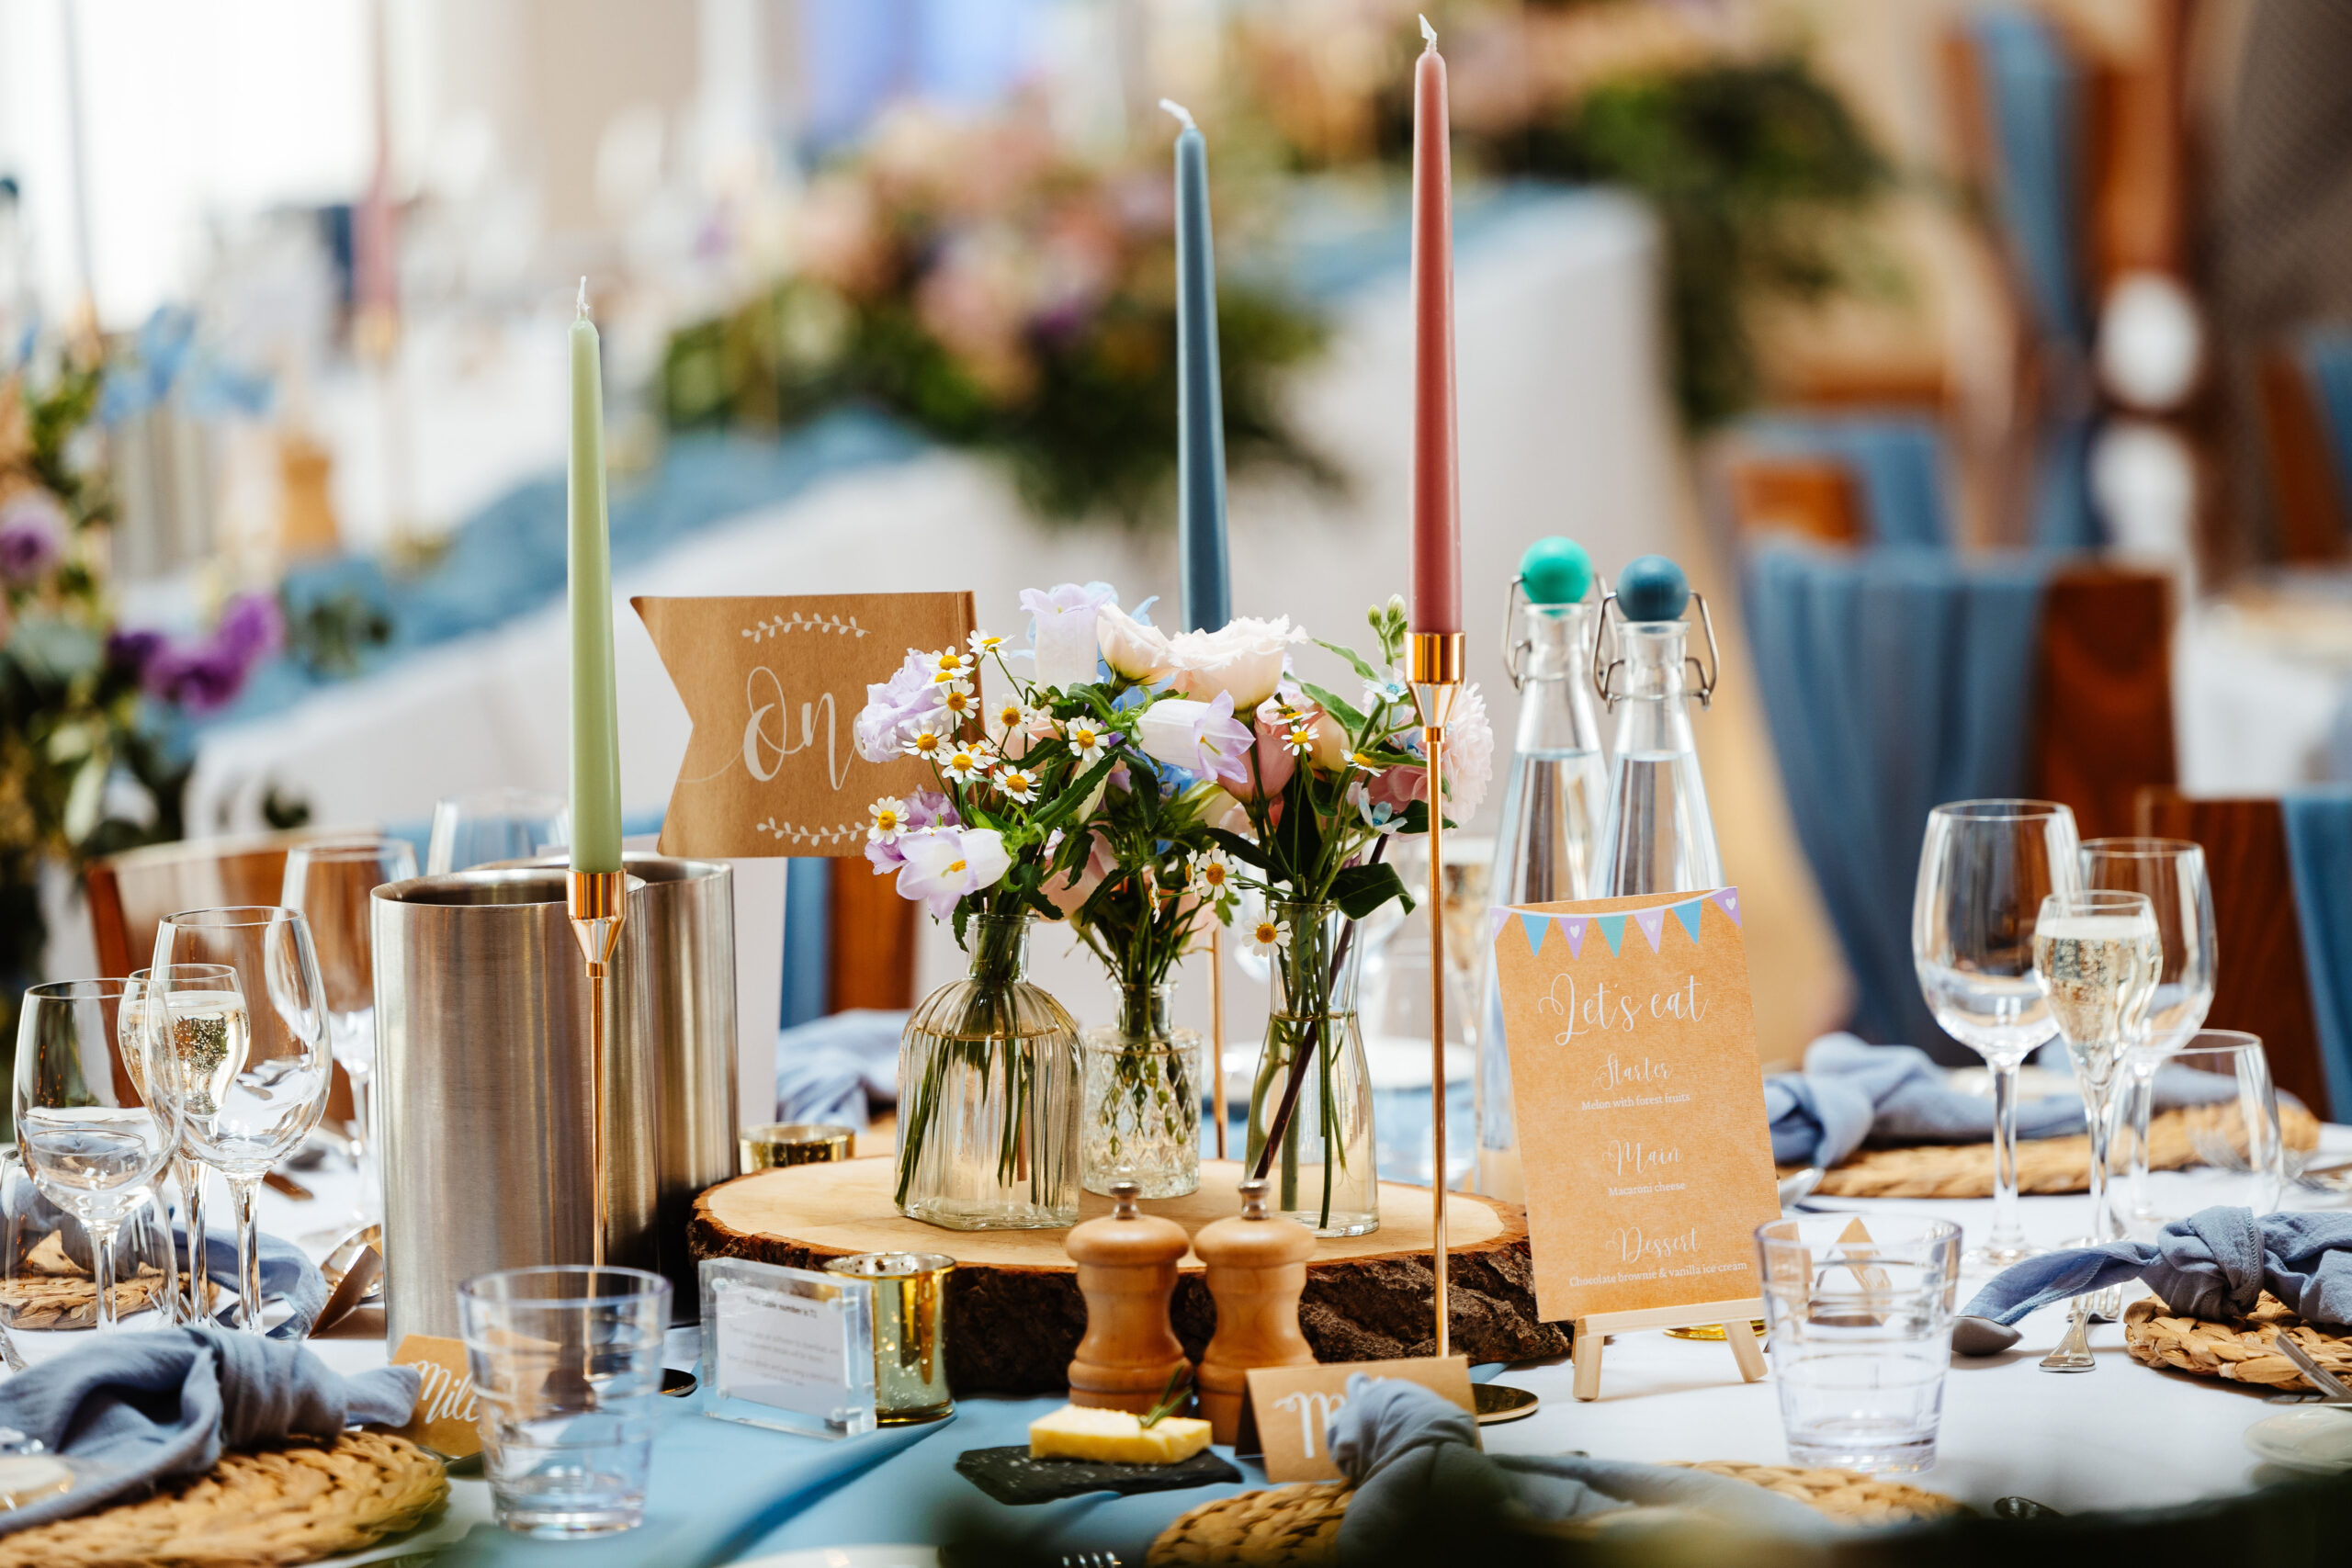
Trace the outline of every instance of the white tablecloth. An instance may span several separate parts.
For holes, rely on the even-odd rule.
[[[2018,1347],[1997,1358],[1952,1359],[1937,1465],[1910,1482],[1985,1509],[1999,1497],[2020,1495],[2064,1512],[2154,1507],[2243,1493],[2286,1477],[2256,1459],[2241,1440],[2245,1427],[2279,1411],[2257,1392],[2134,1363],[2123,1349],[2120,1325],[2099,1325],[2091,1334],[2099,1369],[2086,1375],[2046,1375],[2034,1363],[2064,1335],[2064,1308],[2053,1305],[2026,1320]],[[1618,1335],[1606,1349],[1601,1398],[1586,1404],[1573,1400],[1566,1360],[1512,1367],[1499,1380],[1541,1394],[1544,1405],[1532,1418],[1484,1430],[1491,1452],[1555,1453],[1569,1450],[1636,1461],[1717,1460],[1788,1463],[1772,1380],[1742,1384],[1725,1346],[1647,1332]],[[348,1175],[323,1169],[301,1177],[319,1196],[304,1203],[264,1191],[264,1227],[290,1238],[330,1227],[354,1190]],[[362,1562],[457,1538],[492,1517],[486,1482],[457,1479],[448,1515],[420,1536],[343,1561]],[[311,1347],[331,1364],[349,1371],[381,1363],[387,1354],[380,1314],[370,1308]],[[2030,1239],[2058,1246],[2087,1226],[2087,1202],[2080,1198],[2028,1198],[2023,1210]],[[1989,1220],[1989,1201],[1826,1201],[1825,1206],[1867,1214],[1887,1208],[1933,1213],[1974,1231]],[[2187,1213],[2212,1200],[2214,1178],[2191,1172],[2155,1177],[2157,1201]],[[39,1359],[83,1342],[78,1334],[18,1335],[28,1357]],[[695,1330],[673,1332],[669,1363],[691,1367],[699,1353]],[[2352,1152],[2352,1127],[2327,1127],[2323,1149]],[[874,1540],[889,1540],[888,1521],[877,1521]],[[226,1224],[226,1203],[213,1209],[215,1224]]]

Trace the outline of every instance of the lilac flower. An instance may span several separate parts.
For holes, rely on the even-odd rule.
[[[933,790],[919,790],[908,798],[908,821],[910,831],[941,827],[959,827],[961,823],[951,798],[944,792]]]
[[[944,690],[932,682],[932,657],[910,649],[903,663],[887,682],[868,685],[868,700],[854,723],[854,741],[860,756],[870,762],[884,762],[899,757],[904,728],[910,723],[930,719],[938,714]]]
[[[1048,591],[1023,590],[1020,596],[1020,606],[1032,616],[1032,638],[1037,660],[1037,682],[1058,689],[1095,681],[1098,671],[1098,621],[1101,605],[1115,603],[1116,592],[1110,585],[1098,581],[1082,586],[1066,582]]]
[[[227,657],[243,660],[248,670],[283,647],[284,626],[275,595],[255,592],[241,594],[228,602],[211,637],[215,649]]]
[[[34,491],[0,508],[0,581],[14,586],[26,586],[37,581],[54,562],[60,553],[67,522],[53,502],[43,493]]]
[[[1159,701],[1144,712],[1137,729],[1137,745],[1149,757],[1201,775],[1213,775],[1229,784],[1243,784],[1249,780],[1247,758],[1256,738],[1249,726],[1233,717],[1234,699],[1231,692],[1219,692],[1213,701],[1178,699]]]
[[[166,639],[161,632],[147,628],[132,629],[119,628],[109,633],[106,647],[106,657],[110,665],[126,670],[135,677],[142,679],[150,663],[166,646]]]
[[[897,888],[901,897],[925,903],[933,919],[946,918],[959,898],[993,886],[1010,867],[1010,856],[996,830],[943,828],[902,840],[906,860],[898,875]]]
[[[193,647],[175,647],[155,632],[119,633],[109,640],[109,657],[139,671],[143,688],[153,697],[199,716],[224,709],[239,696],[254,669],[282,646],[283,626],[274,597],[255,592],[232,599],[211,636]]]

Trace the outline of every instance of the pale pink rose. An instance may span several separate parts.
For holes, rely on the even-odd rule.
[[[1235,709],[1253,709],[1275,693],[1282,680],[1288,648],[1307,640],[1305,631],[1293,627],[1285,616],[1271,622],[1238,616],[1216,631],[1189,631],[1170,639],[1176,688],[1188,696],[1205,701],[1223,694],[1230,694]]]
[[[1252,727],[1257,739],[1244,778],[1227,781],[1225,787],[1241,800],[1251,800],[1280,795],[1295,772],[1296,759],[1284,742],[1285,727],[1264,716],[1261,716]]]
[[[1175,671],[1169,639],[1162,631],[1135,619],[1112,602],[1099,607],[1096,627],[1101,655],[1114,671],[1134,681],[1148,682],[1165,679]]]
[[[1098,833],[1092,839],[1087,862],[1074,872],[1062,874],[1045,882],[1040,889],[1066,919],[1073,915],[1115,867],[1105,840]]]

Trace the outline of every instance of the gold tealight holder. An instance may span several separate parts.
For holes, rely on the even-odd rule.
[[[940,1418],[953,1413],[945,1355],[947,1289],[956,1260],[946,1255],[914,1253],[871,1253],[833,1259],[825,1266],[828,1272],[868,1281],[873,1287],[873,1323],[876,1365],[876,1408],[878,1426],[910,1424]]]
[[[855,1130],[848,1125],[820,1123],[772,1123],[743,1128],[739,1134],[740,1171],[746,1174],[773,1168],[843,1161],[854,1158]]]

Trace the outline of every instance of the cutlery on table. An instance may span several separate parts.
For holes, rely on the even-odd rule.
[[[2060,1344],[2038,1363],[2042,1371],[2056,1372],[2080,1372],[2095,1370],[2096,1365],[2088,1342],[2091,1301],[2089,1296],[2077,1296],[2072,1301],[2068,1330]]]
[[[2352,1403],[2352,1386],[2321,1366],[2285,1331],[2275,1333],[2273,1342],[2283,1355],[2295,1365],[2304,1377],[2331,1402]]]

